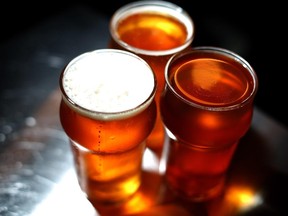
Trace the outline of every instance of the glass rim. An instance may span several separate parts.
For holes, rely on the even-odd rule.
[[[165,79],[165,84],[172,92],[175,96],[188,105],[196,107],[204,110],[217,111],[226,111],[233,110],[246,105],[250,100],[254,98],[258,90],[258,77],[255,71],[248,61],[235,52],[224,48],[213,46],[197,46],[183,52],[177,53],[171,56],[168,61],[165,67],[164,73]],[[249,95],[246,96],[244,100],[236,104],[230,105],[215,106],[198,104],[187,99],[181,95],[175,90],[170,82],[169,75],[169,69],[171,64],[176,60],[186,55],[199,52],[199,51],[213,54],[217,54],[223,56],[230,59],[235,62],[237,62],[243,66],[241,70],[247,70],[249,73],[253,81],[253,87]],[[217,59],[219,58],[214,58]]]
[[[170,55],[178,52],[188,47],[192,42],[194,38],[195,31],[195,27],[194,22],[192,18],[187,11],[186,11],[181,7],[171,2],[159,0],[138,0],[140,1],[131,2],[117,9],[112,16],[110,20],[109,27],[110,34],[113,39],[117,44],[126,49],[135,53],[143,55],[160,56]],[[159,12],[159,8],[165,9],[168,14],[175,18],[183,24],[186,28],[187,32],[187,36],[185,42],[180,46],[171,49],[163,50],[156,50],[158,51],[142,49],[132,46],[127,43],[120,40],[115,31],[113,31],[117,26],[118,22],[129,15],[134,11],[145,11],[145,8],[149,8],[151,11],[155,11]]]
[[[72,109],[78,113],[90,118],[106,121],[109,120],[115,120],[129,118],[134,116],[138,114],[147,108],[151,104],[154,99],[156,93],[157,85],[157,81],[154,73],[152,69],[148,63],[143,59],[135,54],[128,51],[106,48],[98,49],[86,52],[79,55],[74,58],[62,69],[59,80],[60,89],[62,96],[63,101]],[[69,70],[70,67],[80,60],[91,54],[100,53],[108,53],[110,52],[130,56],[143,63],[143,66],[146,66],[150,71],[154,81],[152,90],[145,100],[138,104],[132,108],[127,109],[119,111],[111,112],[98,111],[92,110],[80,105],[71,98],[67,93],[64,88],[63,83],[65,73]]]

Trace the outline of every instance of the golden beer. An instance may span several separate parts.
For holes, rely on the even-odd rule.
[[[178,6],[169,2],[161,1],[138,1],[126,5],[120,8],[115,12],[110,21],[110,27],[111,41],[109,45],[110,48],[124,49],[132,52],[145,59],[152,68],[156,76],[158,85],[155,98],[157,103],[158,111],[155,127],[147,140],[147,147],[155,151],[158,155],[161,154],[165,136],[164,129],[160,114],[159,105],[160,96],[164,88],[165,81],[164,78],[164,69],[167,62],[171,55],[188,48],[192,42],[194,35],[194,24],[188,13]]]
[[[154,100],[156,89],[156,79],[149,65],[139,57],[129,52],[111,49],[102,49],[82,54],[71,61],[65,68],[61,74],[60,83],[62,94],[62,100],[60,106],[60,119],[64,130],[69,138],[74,158],[79,184],[89,200],[95,207],[122,202],[135,193],[138,189],[141,183],[142,156],[144,152],[146,139],[155,124],[156,114],[156,104]]]
[[[165,174],[168,185],[181,196],[194,201],[202,201],[218,195],[223,190],[225,179],[225,175],[239,141],[246,133],[250,127],[253,113],[253,102],[258,86],[257,76],[252,68],[243,58],[232,52],[224,49],[213,47],[197,47],[187,52],[173,56],[168,62],[165,73],[166,83],[166,87],[161,98],[161,114],[169,136],[169,151],[167,161],[166,174]]]

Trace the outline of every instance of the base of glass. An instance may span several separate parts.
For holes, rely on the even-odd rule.
[[[225,178],[223,177],[220,181],[216,182],[218,183],[212,186],[214,187],[205,188],[201,189],[200,190],[201,186],[200,184],[195,190],[189,189],[191,190],[185,190],[185,191],[177,189],[172,186],[168,184],[168,186],[169,190],[173,192],[177,197],[185,201],[192,202],[204,202],[219,197],[222,193],[223,195],[225,184]]]

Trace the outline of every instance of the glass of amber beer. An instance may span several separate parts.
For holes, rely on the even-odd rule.
[[[164,73],[165,66],[169,58],[174,54],[178,52],[189,48],[194,37],[194,25],[193,21],[187,12],[180,7],[172,3],[164,1],[144,1],[146,0],[128,3],[117,10],[112,16],[110,20],[110,28],[111,40],[109,46],[111,48],[124,49],[138,55],[145,60],[152,68],[156,76],[158,85],[155,98],[158,109],[157,120],[154,128],[147,140],[147,147],[154,151],[158,156],[162,154],[162,149],[165,135],[164,128],[159,111],[159,100],[165,84]]]
[[[195,201],[202,201],[210,199],[219,195],[223,190],[225,185],[226,173],[236,148],[240,140],[246,133],[250,127],[253,113],[253,103],[258,87],[258,80],[255,72],[248,62],[237,54],[223,48],[211,47],[196,47],[189,51],[177,54],[170,58],[165,69],[165,74],[166,86],[161,99],[161,113],[167,133],[168,140],[166,144],[168,149],[166,165],[165,178],[170,189],[178,194],[185,199]]]
[[[68,136],[71,144],[79,185],[89,200],[96,208],[114,204],[118,204],[127,199],[136,192],[141,183],[142,159],[145,147],[145,141],[154,126],[156,118],[156,104],[154,99],[157,82],[151,67],[142,59],[138,56],[126,51],[110,49],[100,49],[79,55],[66,66],[60,75],[60,85],[62,96],[60,107],[60,120],[64,130]]]

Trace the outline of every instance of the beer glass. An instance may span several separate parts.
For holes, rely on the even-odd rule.
[[[193,201],[204,201],[220,195],[223,190],[225,185],[226,173],[236,148],[240,140],[246,133],[250,127],[253,111],[253,101],[258,88],[258,80],[255,72],[248,62],[237,54],[225,49],[216,47],[202,46],[204,47],[196,47],[189,51],[177,54],[170,58],[165,69],[165,74],[166,86],[161,99],[161,113],[168,137],[167,146],[168,151],[166,161],[166,166],[165,177],[168,187],[182,198]]]
[[[172,3],[164,1],[147,1],[138,1],[126,4],[117,10],[112,16],[110,20],[110,28],[111,40],[109,46],[111,48],[124,49],[138,55],[145,60],[152,68],[156,76],[158,85],[155,98],[158,109],[157,120],[154,128],[147,140],[147,147],[154,151],[157,155],[161,155],[165,135],[164,128],[159,111],[159,101],[162,90],[163,91],[165,82],[164,77],[164,71],[165,65],[170,57],[174,54],[185,49],[189,48],[194,37],[194,24],[189,14],[180,7]]]
[[[64,130],[69,138],[74,158],[75,166],[80,187],[90,201],[96,208],[114,204],[118,204],[127,199],[136,192],[141,183],[142,159],[145,147],[145,141],[154,126],[156,118],[156,104],[154,99],[157,81],[149,65],[141,58],[129,52],[111,49],[99,49],[79,55],[66,66],[60,75],[60,85],[62,96],[60,107],[60,120]]]

